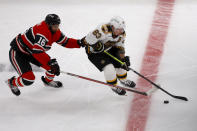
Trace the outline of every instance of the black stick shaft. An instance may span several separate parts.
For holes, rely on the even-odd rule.
[[[131,70],[138,75],[153,85],[167,94],[174,98],[179,99],[186,101],[187,101],[189,100],[185,97],[181,96],[176,96],[170,93],[162,88],[158,85],[153,82],[149,79],[136,71],[134,69],[130,68],[128,69]]]

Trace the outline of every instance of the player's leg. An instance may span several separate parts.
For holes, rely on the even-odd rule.
[[[117,85],[117,81],[116,72],[114,66],[111,64],[109,64],[105,66],[103,70],[104,72],[105,80],[106,80],[108,84]]]
[[[53,74],[49,71],[51,70],[46,70],[45,75],[46,76],[42,76],[41,79],[43,83],[47,86],[58,88],[62,87],[64,85],[59,81],[54,81],[55,75],[56,74]],[[30,58],[31,63],[39,67],[45,68],[43,67],[42,66],[35,58],[31,57]],[[55,59],[52,60],[56,63],[54,64],[57,64],[57,61],[54,61]]]
[[[105,78],[108,84],[117,85],[117,80],[116,71],[113,65],[114,64],[109,64],[105,66],[104,69],[103,68]],[[126,91],[122,89],[114,87],[111,89],[118,94],[121,95],[125,95],[126,93]]]
[[[127,78],[127,71],[121,68],[116,68],[116,74],[118,78],[122,85],[123,84],[125,86],[133,88],[137,85],[132,81],[128,79]]]
[[[32,69],[27,57],[28,57],[28,56],[24,54],[19,51],[17,51],[12,48],[11,47],[9,54],[10,61],[12,65],[19,75],[18,77],[13,76],[12,78],[8,79],[8,81],[7,82],[12,92],[16,95],[20,95],[20,92],[19,87],[29,86],[29,85],[33,84],[33,83],[35,79],[35,77],[32,71]]]
[[[115,85],[117,84],[117,80],[116,71],[112,63],[111,62],[110,57],[103,53],[99,53],[97,54],[88,54],[88,58],[92,63],[92,64],[96,65],[94,66],[98,68],[96,69],[100,69],[98,70],[102,72],[103,70],[104,72],[105,78],[107,82],[107,83]],[[113,91],[120,95],[125,95],[126,93],[126,91],[122,89],[118,88],[112,88]]]
[[[121,83],[122,84],[125,86],[129,87],[134,88],[136,84],[132,81],[127,79],[127,71],[124,69],[122,67],[120,63],[110,57],[110,60],[112,64],[113,64],[116,69],[116,74],[118,78],[118,79]],[[120,49],[114,47],[110,49],[109,52],[109,53],[118,58],[119,58],[118,54],[118,50]]]

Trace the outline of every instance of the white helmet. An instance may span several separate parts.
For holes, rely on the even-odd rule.
[[[114,16],[116,17],[112,17],[109,23],[111,24],[109,25],[113,25],[116,29],[124,29],[124,31],[126,27],[125,22],[126,21],[122,20],[124,19],[118,16]]]

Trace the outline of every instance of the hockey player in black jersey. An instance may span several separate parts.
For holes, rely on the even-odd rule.
[[[113,17],[109,22],[99,25],[96,29],[92,31],[85,37],[84,36],[83,42],[86,46],[86,52],[90,61],[96,66],[99,70],[104,72],[105,80],[106,78],[107,83],[115,85],[119,82],[118,81],[119,79],[120,83],[127,87],[134,88],[136,84],[132,81],[128,79],[127,78],[127,72],[126,68],[119,63],[103,52],[104,50],[108,50],[108,52],[115,56],[124,62],[126,62],[127,66],[130,66],[130,61],[128,56],[125,56],[125,48],[124,43],[126,34],[125,31],[125,24],[124,20],[120,17],[116,16],[118,17]],[[112,88],[113,91],[120,95],[125,95],[126,91],[122,89],[116,88]]]

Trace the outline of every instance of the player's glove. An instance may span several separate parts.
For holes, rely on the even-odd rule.
[[[122,62],[125,62],[125,65],[122,66],[122,68],[128,71],[129,71],[128,67],[130,66],[130,60],[129,56],[125,56],[122,60]]]
[[[102,42],[98,41],[98,42],[92,45],[89,45],[89,48],[92,53],[100,53],[104,51],[104,44]]]
[[[124,57],[123,62],[125,62],[127,66],[130,66],[130,57],[129,56],[125,56],[125,59]]]
[[[77,40],[78,44],[82,47],[85,47],[87,45],[85,41],[85,37],[84,37],[81,39]]]
[[[49,72],[57,76],[61,75],[60,74],[60,68],[56,60],[57,59],[51,59],[48,63],[48,64],[51,68],[51,70]]]

